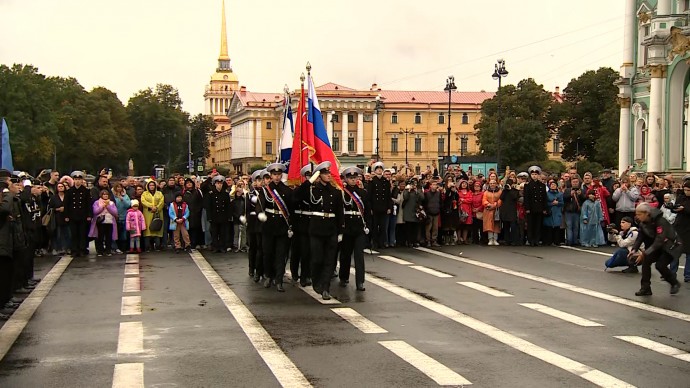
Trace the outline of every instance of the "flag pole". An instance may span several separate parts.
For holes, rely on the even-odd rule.
[[[284,95],[283,108],[282,121],[279,123],[280,127],[279,135],[277,151],[276,163],[284,162],[281,160],[281,156],[283,145],[282,146],[283,137],[283,132],[285,124],[287,117],[287,109],[289,102],[289,88],[286,83],[284,86]]]
[[[299,168],[301,169],[304,165],[302,155],[303,141],[303,137],[304,125],[303,119],[300,114],[299,121],[300,119],[300,130],[299,137],[300,135],[299,154]],[[301,91],[300,102],[304,101],[304,86],[305,76],[303,72],[300,77],[301,85]],[[308,64],[308,70],[311,68]],[[306,110],[306,106],[302,108]]]

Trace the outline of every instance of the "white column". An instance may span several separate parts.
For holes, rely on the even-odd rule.
[[[363,125],[364,127],[363,120],[363,114],[360,110],[360,112],[357,112],[357,130],[356,149],[357,155],[363,155],[364,153],[364,135],[363,130],[364,132]]]
[[[262,122],[259,118],[255,122],[255,157],[262,158],[264,150],[263,148],[262,129]]]
[[[626,170],[629,165],[631,165],[630,150],[630,139],[631,135],[630,128],[631,117],[630,106],[630,98],[622,98],[620,101],[621,108],[620,113],[619,140],[619,153],[618,168],[619,174]]]
[[[341,150],[343,155],[348,155],[348,143],[349,139],[348,134],[349,130],[348,125],[348,111],[343,111],[341,115]]]
[[[650,93],[649,121],[648,126],[648,146],[647,172],[661,172],[663,167],[662,164],[662,133],[663,129],[662,114],[662,106],[663,70],[665,66],[657,65],[652,68],[652,73]]]
[[[672,4],[671,0],[658,0],[657,7],[657,16],[661,16],[670,15],[672,12]]]
[[[685,150],[683,159],[686,163],[685,167],[687,172],[690,172],[690,140],[689,129],[690,128],[686,127],[684,133],[684,137],[683,141],[685,145]],[[688,108],[683,108],[685,117],[690,117],[690,109]]]
[[[378,146],[377,141],[378,118],[378,112],[374,111],[373,115],[372,130],[372,154],[376,155]]]
[[[622,78],[631,78],[632,76],[634,56],[634,38],[637,33],[635,24],[636,16],[636,0],[625,0],[624,37],[624,42],[623,63],[620,74]]]
[[[334,124],[332,121],[333,116],[335,113],[335,111],[331,111],[327,112],[327,134],[329,142],[332,147],[333,143],[333,128]]]

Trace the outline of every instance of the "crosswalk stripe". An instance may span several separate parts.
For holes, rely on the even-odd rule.
[[[139,265],[137,264],[125,264],[125,273],[124,271],[125,276],[134,276],[139,275]]]
[[[449,274],[438,271],[424,266],[418,265],[413,265],[408,267],[440,278],[452,278],[453,276]]]
[[[367,274],[369,283],[376,285],[411,302],[426,308],[432,311],[515,349],[573,374],[602,387],[633,387],[632,385],[591,367],[541,347],[523,339],[478,320],[437,302],[427,299],[408,290],[371,274]]]
[[[615,336],[615,338],[628,342],[664,355],[670,356],[683,361],[690,362],[690,353],[684,351],[673,347],[650,340],[642,337],[634,336]]]
[[[143,352],[143,326],[142,322],[120,322],[117,354],[134,354]]]
[[[377,257],[397,264],[404,265],[413,265],[413,263],[396,257],[384,255],[382,255]]]
[[[388,331],[382,328],[373,322],[361,315],[352,308],[344,307],[338,308],[331,308],[332,311],[341,317],[361,331],[366,334],[379,334],[388,333]]]
[[[200,253],[193,251],[190,255],[195,263],[244,332],[260,356],[283,387],[311,387],[310,383],[297,367],[283,351],[251,312],[242,302]]]
[[[523,306],[542,313],[580,326],[587,327],[601,327],[605,325],[595,322],[570,314],[550,307],[535,303],[519,303],[519,305]]]
[[[497,297],[513,297],[513,295],[500,291],[494,289],[474,282],[457,282],[457,284],[491,295]]]
[[[418,350],[404,341],[379,341],[380,344],[423,373],[440,385],[445,386],[457,386],[472,385],[470,381],[434,359]]]
[[[365,249],[365,253],[373,254],[377,255],[381,252],[375,251],[377,250]]]
[[[342,303],[333,297],[329,300],[324,300],[320,294],[318,294],[314,291],[312,286],[302,287],[298,285],[296,287],[302,290],[308,295],[320,303],[326,305],[334,305]],[[290,279],[292,276],[291,271],[286,269],[286,276]]]
[[[139,262],[139,255],[137,254],[127,254],[126,257],[126,264],[138,264]]]
[[[138,277],[126,277],[128,278],[124,278],[123,285],[123,293],[141,292],[140,291],[140,278]]]
[[[124,363],[122,364],[116,364],[114,370],[112,388],[144,388],[144,363]]]
[[[609,257],[613,254],[585,249],[575,247],[567,246],[560,246],[560,248],[568,249],[598,255]],[[681,269],[685,269],[685,266],[680,266],[677,268]]]
[[[141,315],[141,296],[123,296],[121,306],[121,315],[125,316],[132,315]]]
[[[570,291],[630,307],[690,322],[690,314],[683,313],[658,307],[593,290],[554,280],[490,264],[429,249],[420,247],[416,249],[421,251],[467,264],[483,268],[537,282]]]

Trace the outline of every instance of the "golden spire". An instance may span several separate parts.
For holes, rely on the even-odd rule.
[[[220,53],[219,60],[229,60],[228,51],[227,36],[226,25],[225,2],[226,1],[222,0],[221,29]]]

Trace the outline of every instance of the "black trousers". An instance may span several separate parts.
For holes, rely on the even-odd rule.
[[[199,227],[200,228],[194,227],[196,228],[190,228],[188,231],[190,238],[191,247],[194,248],[198,245],[204,245],[204,241],[203,232],[201,228]]]
[[[95,242],[96,249],[97,253],[102,254],[111,252],[112,248],[112,237],[113,225],[104,223],[97,226],[98,235]]]
[[[264,277],[267,278],[274,279],[277,284],[282,284],[285,272],[285,267],[287,262],[287,258],[290,240],[286,234],[275,235],[267,233],[262,235],[262,240],[264,267]]]
[[[664,280],[673,285],[678,283],[676,276],[676,274],[671,271],[668,266],[673,261],[673,257],[669,253],[663,252],[653,254],[645,257],[642,263],[642,269],[641,288],[646,290],[651,289],[651,267],[652,263],[657,263],[654,265]]]
[[[12,289],[15,290],[21,288],[27,284],[27,280],[31,277],[33,277],[33,274],[29,275],[27,266],[28,268],[27,258],[30,258],[32,263],[34,252],[30,247],[13,251],[12,264],[13,271],[12,272]]]
[[[88,246],[88,242],[87,237],[90,224],[87,220],[78,221],[74,220],[70,220],[69,223],[71,235],[71,251],[72,255],[76,256],[80,256],[83,252]]]
[[[544,226],[543,232],[544,230],[543,245],[549,245],[553,244],[558,245],[562,242],[562,238],[563,234],[560,227],[550,227]]]
[[[387,238],[386,221],[389,216],[386,212],[381,213],[374,213],[372,219],[372,245],[376,248],[380,248],[387,244]]]
[[[526,215],[527,227],[527,238],[529,242],[532,246],[538,245],[541,239],[541,233],[543,225],[543,220],[544,216],[542,212],[535,212],[533,211]]]
[[[502,226],[503,238],[507,244],[512,245],[522,245],[520,239],[520,233],[519,226],[517,221],[503,221]]]
[[[406,243],[410,245],[415,244],[419,242],[419,222],[405,222],[404,225],[406,233],[405,234],[406,239]]]
[[[366,242],[366,235],[362,233],[357,235],[344,235],[340,247],[340,265],[339,276],[340,280],[345,281],[349,280],[352,257],[354,254],[355,274],[356,284],[364,284],[365,272],[364,249]]]
[[[308,278],[311,278],[311,254],[310,256],[311,247],[309,233],[307,231],[294,233],[292,244],[293,248],[291,256],[291,270],[293,278],[299,277],[303,282]]]
[[[313,286],[316,291],[330,291],[330,282],[335,268],[337,251],[338,247],[337,235],[327,236],[314,236],[310,236],[311,260],[311,271],[313,278]]]
[[[9,256],[0,256],[0,309],[10,300],[12,296],[13,286],[13,275],[14,271],[13,266],[13,258]]]
[[[228,240],[227,240],[230,236],[229,231],[231,224],[228,222],[214,222],[210,224],[211,228],[211,245],[214,250],[225,252],[228,246]]]
[[[264,274],[264,267],[262,251],[263,251],[262,242],[262,235],[259,231],[258,233],[248,233],[248,244],[249,248],[248,251],[249,269],[260,275]]]

